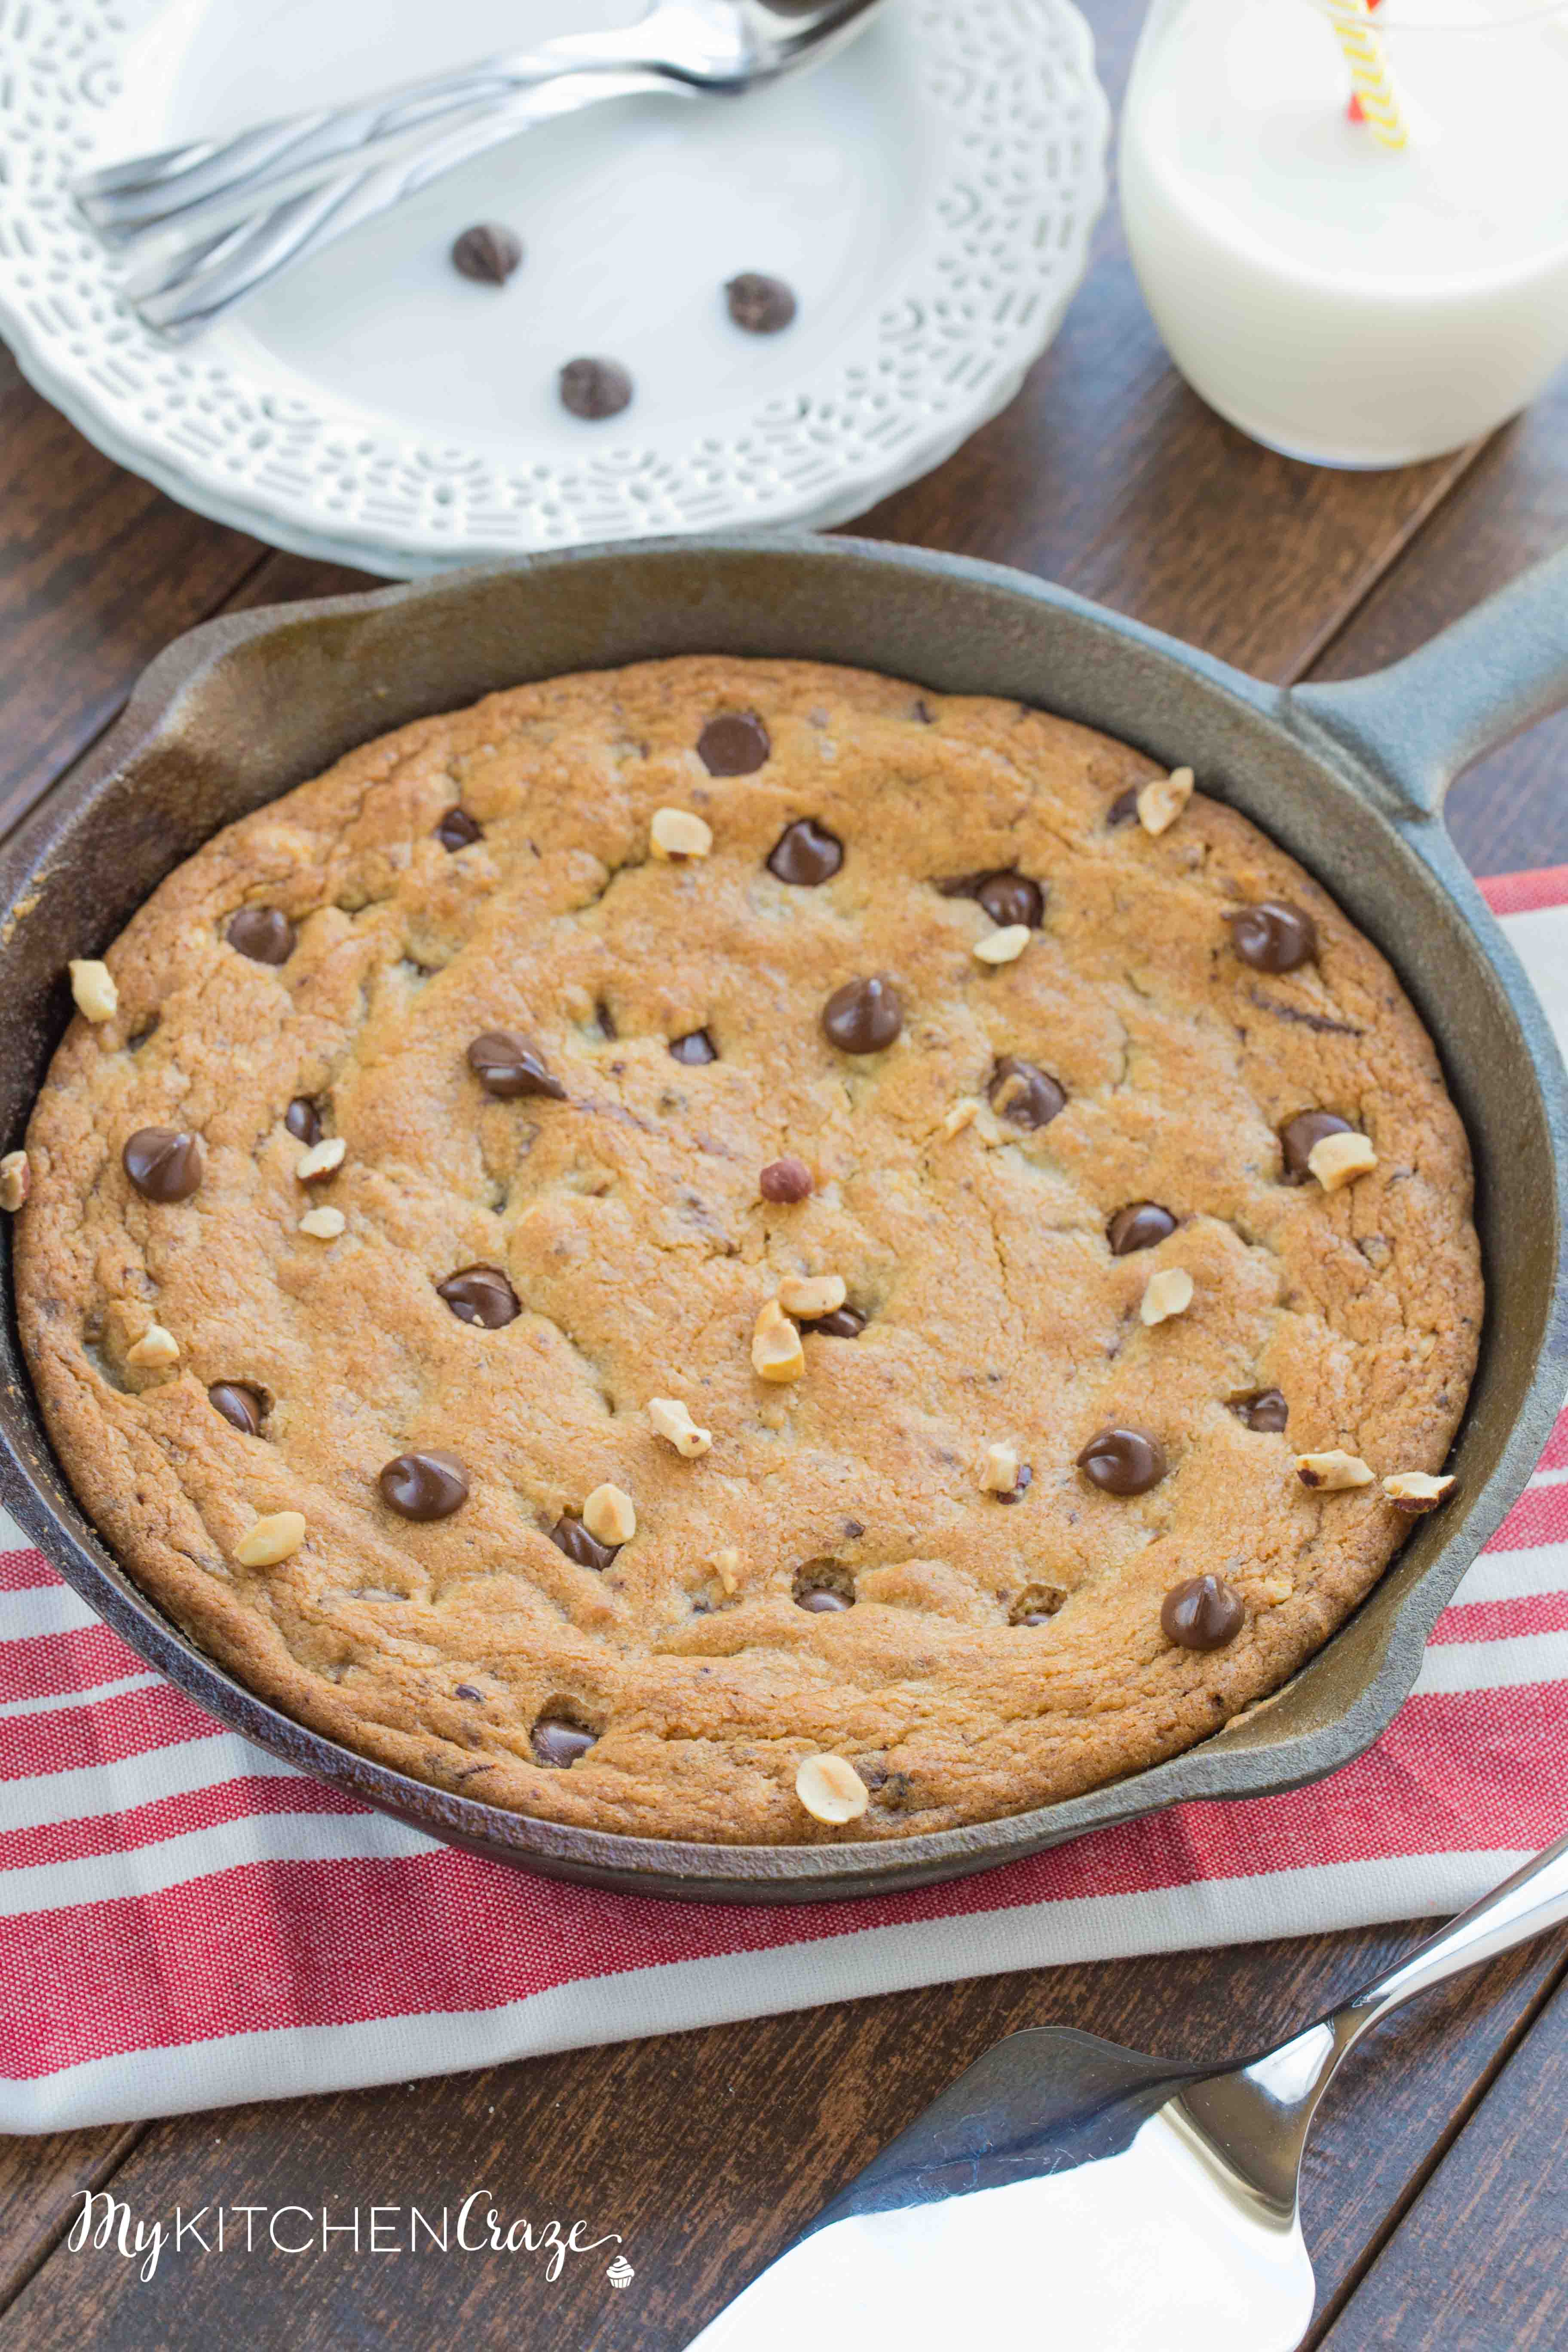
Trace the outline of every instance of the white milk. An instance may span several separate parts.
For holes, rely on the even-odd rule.
[[[1178,367],[1212,406],[1261,442],[1315,461],[1353,467],[1395,466],[1447,451],[1494,427],[1533,398],[1568,352],[1568,6],[1548,16],[1528,0],[1385,0],[1373,16],[1409,127],[1409,145],[1392,152],[1347,116],[1348,70],[1330,24],[1308,0],[1155,0],[1123,116],[1121,163],[1122,212],[1135,265],[1155,320]]]

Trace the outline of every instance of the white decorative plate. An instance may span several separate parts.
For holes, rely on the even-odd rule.
[[[862,38],[816,73],[739,100],[626,100],[531,133],[466,166],[277,281],[194,346],[166,348],[121,302],[115,266],[77,220],[65,184],[86,165],[387,85],[587,24],[633,21],[635,0],[30,0],[0,9],[0,327],[28,378],[104,451],[202,512],[300,551],[403,576],[545,547],[689,530],[842,521],[930,468],[1009,400],[1054,332],[1081,274],[1102,196],[1109,120],[1086,24],[1067,0],[891,0]],[[556,370],[581,352],[618,357],[637,378],[635,404],[613,422],[584,425],[558,406]],[[745,336],[725,316],[721,282],[746,268],[783,276],[801,297],[797,323],[776,338]],[[503,289],[462,280],[446,258],[454,235],[481,218],[508,220],[526,240],[527,261]]]

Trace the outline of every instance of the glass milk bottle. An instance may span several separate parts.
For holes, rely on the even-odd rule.
[[[1121,204],[1131,255],[1150,308],[1174,362],[1206,402],[1255,438],[1290,456],[1342,467],[1389,467],[1428,458],[1489,432],[1533,399],[1568,353],[1568,0],[1388,0],[1363,12],[1360,0],[1338,0],[1337,19],[1360,14],[1394,113],[1388,144],[1357,103],[1352,55],[1324,0],[1155,0],[1134,65],[1121,137]]]

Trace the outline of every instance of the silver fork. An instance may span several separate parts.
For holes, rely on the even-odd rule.
[[[189,340],[273,277],[347,231],[400,204],[439,174],[541,122],[628,94],[738,95],[819,61],[862,29],[883,0],[657,0],[632,27],[563,37],[530,52],[500,57],[347,107],[318,110],[257,127],[226,142],[197,141],[83,175],[71,190],[84,216],[105,243],[120,249],[194,229],[210,232],[165,254],[125,289],[142,320],[174,341]]]

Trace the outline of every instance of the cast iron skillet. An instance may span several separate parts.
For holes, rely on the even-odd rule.
[[[1425,1521],[1361,1611],[1283,1691],[1182,1756],[1083,1796],[984,1825],[901,1840],[798,1848],[701,1846],[565,1829],[450,1795],[368,1761],[280,1715],[198,1651],[130,1581],[79,1512],[43,1436],[18,1352],[9,1287],[0,1349],[0,1496],[63,1575],[137,1651],[220,1720],[302,1769],[442,1838],[548,1874],[637,1893],[780,1902],[882,1891],[949,1878],[1188,1798],[1258,1796],[1318,1779],[1362,1752],[1385,1726],[1415,1681],[1426,1637],[1465,1570],[1526,1483],[1568,1382],[1568,1324],[1558,1280],[1563,1253],[1568,1091],[1554,1044],[1521,971],[1446,836],[1438,813],[1447,782],[1469,759],[1568,697],[1568,551],[1406,661],[1356,683],[1283,694],[1052,586],[988,564],[848,540],[725,537],[549,556],[359,595],[226,617],[185,635],[153,666],[99,756],[47,800],[0,856],[0,1137],[14,1146],[70,1007],[62,977],[68,956],[99,952],[162,877],[218,827],[320,771],[353,744],[420,715],[465,705],[488,690],[567,671],[693,651],[824,658],[894,673],[942,690],[1009,696],[1097,726],[1197,775],[1300,859],[1390,957],[1436,1038],[1474,1148],[1489,1304],[1479,1368],[1455,1457],[1460,1499]]]

